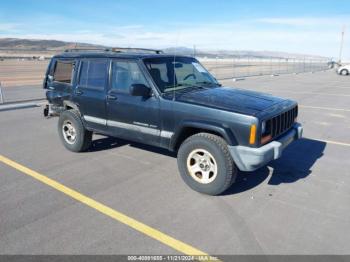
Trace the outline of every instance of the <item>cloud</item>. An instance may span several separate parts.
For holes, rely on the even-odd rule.
[[[88,25],[84,28],[80,28],[74,31],[60,32],[56,29],[51,33],[27,33],[31,30],[24,30],[14,33],[9,32],[0,34],[0,36],[28,38],[31,39],[53,39],[74,42],[84,42],[112,46],[163,48],[167,47],[182,46],[192,47],[194,44],[198,49],[217,50],[223,49],[234,50],[262,50],[281,51],[328,56],[337,56],[340,44],[340,26],[345,19],[343,18],[264,18],[255,20],[244,20],[237,22],[203,24],[165,24],[157,26],[131,25],[109,26],[100,26],[95,24],[94,27]],[[345,44],[344,55],[350,59],[350,49]],[[297,26],[289,29],[290,25]]]
[[[256,21],[258,22],[275,25],[299,26],[340,26],[346,24],[350,24],[350,19],[349,17],[337,18],[321,18],[307,17],[303,17],[297,18],[299,17],[291,18],[285,18],[279,17],[281,18],[265,18],[257,19]]]
[[[15,32],[20,25],[13,23],[0,23],[0,33],[1,31],[6,32]]]

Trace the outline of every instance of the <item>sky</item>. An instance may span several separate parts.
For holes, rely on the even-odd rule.
[[[343,57],[350,60],[350,0],[327,1],[323,0],[291,0],[287,1],[257,0],[238,1],[234,0],[146,0],[49,0],[1,0],[0,7],[0,37],[7,37],[41,39],[51,39],[78,42],[83,42],[113,46],[158,48],[187,46],[205,50],[232,50],[279,51],[295,53],[319,55],[338,58],[339,54],[342,26],[346,25],[344,52]]]

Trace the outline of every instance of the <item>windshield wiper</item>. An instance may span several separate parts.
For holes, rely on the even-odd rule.
[[[199,88],[203,89],[206,87],[194,85],[192,84],[188,84],[180,83],[175,85],[171,85],[165,86],[164,92],[165,90],[165,92],[176,91],[185,90],[189,88]],[[180,88],[178,90],[178,87],[182,87]]]
[[[173,85],[171,85],[165,86],[165,89],[172,88],[180,87],[184,85],[180,83],[179,84]]]
[[[172,92],[182,90],[188,88],[188,86],[181,83],[177,83],[179,84],[165,86],[165,88],[163,92]],[[181,88],[178,88],[179,87]]]
[[[220,84],[207,81],[202,81],[200,82],[196,82],[196,84],[207,85],[208,86],[209,85],[213,87],[216,86],[222,86]]]

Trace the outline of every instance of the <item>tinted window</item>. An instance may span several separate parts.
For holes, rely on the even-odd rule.
[[[188,57],[158,57],[154,58],[149,58],[144,60],[146,66],[151,76],[161,92],[166,92],[179,90],[188,88],[201,87],[217,87],[218,85],[217,81],[210,74],[196,59]]]
[[[112,89],[116,89],[124,92],[128,92],[129,88],[132,84],[147,84],[144,76],[139,67],[137,63],[132,61],[117,61],[113,63],[112,70]]]
[[[55,66],[54,73],[53,72],[54,81],[71,84],[72,80],[72,75],[73,71],[74,63],[73,61],[57,61]]]
[[[108,62],[105,60],[84,60],[81,64],[81,72],[80,74],[79,85],[86,87],[102,90],[104,89],[106,83],[108,66]]]

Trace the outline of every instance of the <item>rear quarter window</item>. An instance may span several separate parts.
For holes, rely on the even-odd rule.
[[[67,61],[57,60],[54,67],[53,77],[54,81],[63,83],[67,84],[71,84],[72,83],[72,79],[74,67],[74,61]]]

